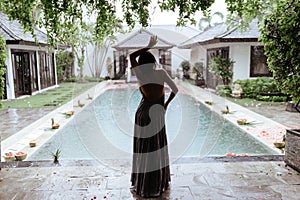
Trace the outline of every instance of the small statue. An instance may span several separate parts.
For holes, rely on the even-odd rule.
[[[242,96],[243,91],[241,85],[239,84],[234,84],[234,88],[233,88],[231,96],[235,98],[241,98]]]

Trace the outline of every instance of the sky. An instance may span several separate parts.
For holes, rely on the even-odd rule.
[[[176,24],[177,14],[172,12],[163,12],[163,14],[157,6],[155,10],[155,11],[152,15],[151,20],[152,18],[152,24]],[[218,12],[216,11],[223,13],[225,17],[227,13],[226,8],[225,0],[215,0],[215,3],[212,5],[211,10],[212,12],[210,13]],[[197,23],[201,17],[203,17],[202,13],[198,11],[194,17]]]
[[[175,12],[161,12],[159,8],[156,3],[157,1],[158,0],[153,0],[150,9],[151,25],[161,25],[172,24],[176,24],[178,14]],[[215,0],[215,3],[212,5],[211,9],[211,13],[218,12],[216,11],[223,13],[225,17],[227,13],[226,7],[225,0]],[[204,17],[203,16],[201,12],[197,12],[194,17],[197,23],[198,22],[200,18]],[[189,26],[196,27],[196,26],[188,24]],[[117,10],[120,9],[121,11],[121,7],[119,8],[117,8]]]

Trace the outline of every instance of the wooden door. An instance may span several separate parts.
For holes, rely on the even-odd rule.
[[[29,53],[27,52],[14,52],[16,53],[12,53],[12,59],[14,75],[15,96],[18,97],[22,95],[31,95],[32,91],[31,90],[31,77],[30,66]]]

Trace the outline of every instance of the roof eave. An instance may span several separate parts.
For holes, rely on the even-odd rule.
[[[258,38],[214,38],[214,39],[198,42],[197,42],[190,44],[178,46],[178,48],[183,49],[189,49],[196,46],[206,45],[219,43],[223,43],[238,42],[258,42]]]
[[[12,45],[16,44],[19,45],[23,45],[38,46],[43,46],[41,47],[49,46],[49,44],[42,43],[38,43],[29,41],[17,40],[6,40],[6,44],[8,45]]]
[[[140,49],[145,47],[125,47],[111,46],[114,48],[119,51],[122,50],[136,49]],[[174,47],[174,45],[170,46],[157,46],[150,49],[170,49]]]
[[[220,40],[219,38],[220,42],[258,42],[258,38],[220,38]]]

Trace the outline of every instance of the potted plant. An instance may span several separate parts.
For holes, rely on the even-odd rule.
[[[204,66],[203,62],[196,62],[193,67],[193,69],[192,69],[195,74],[196,72],[195,85],[200,86],[205,86],[205,80],[203,75],[204,67]]]
[[[182,61],[181,63],[181,67],[183,71],[183,77],[187,79],[191,78],[190,77],[189,72],[191,66],[189,61]]]
[[[55,164],[59,163],[59,159],[61,151],[62,150],[58,149],[53,153],[52,152],[53,161]]]
[[[57,123],[55,123],[54,118],[51,118],[51,121],[52,129],[58,129],[60,125]]]

